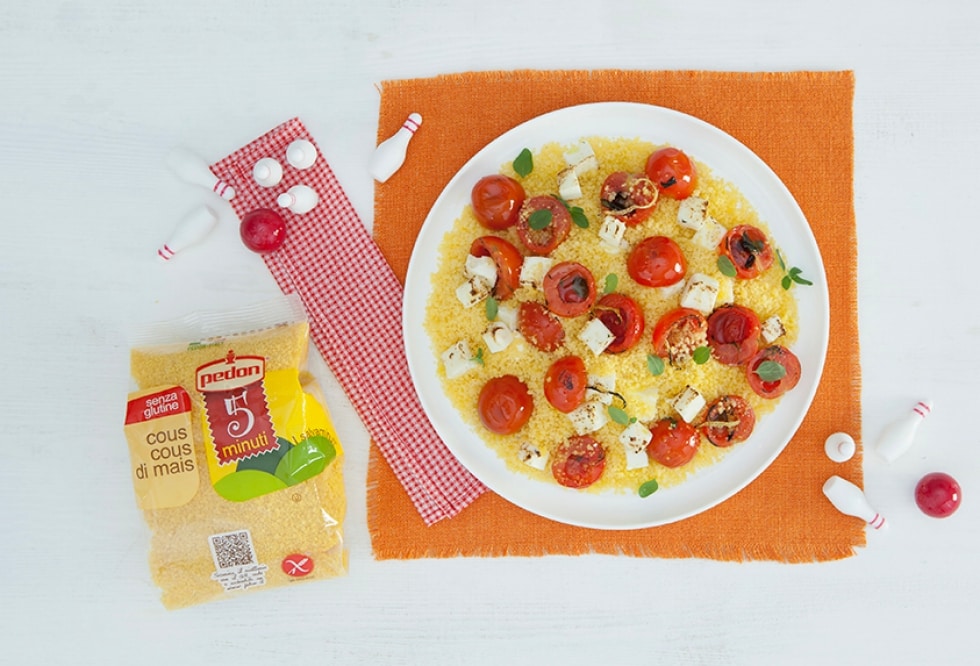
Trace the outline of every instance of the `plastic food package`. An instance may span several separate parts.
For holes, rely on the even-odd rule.
[[[164,606],[178,608],[252,590],[344,575],[348,571],[342,524],[346,507],[342,471],[344,453],[314,378],[305,370],[310,331],[299,298],[287,297],[234,312],[201,314],[150,327],[139,335],[131,352],[131,372],[138,388],[128,398],[125,425],[137,501],[152,532],[149,560],[153,579],[161,589]]]

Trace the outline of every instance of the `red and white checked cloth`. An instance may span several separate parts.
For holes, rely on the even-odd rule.
[[[402,287],[362,223],[321,152],[311,169],[297,170],[288,165],[285,155],[288,144],[299,137],[317,144],[297,117],[293,118],[210,166],[212,173],[234,186],[237,196],[230,202],[239,218],[257,208],[278,209],[288,228],[283,248],[263,258],[283,293],[298,293],[309,317],[312,339],[347,394],[372,437],[427,525],[455,515],[487,489],[456,460],[437,434],[422,409],[412,384],[405,355],[401,321]],[[295,184],[307,184],[319,194],[320,200],[313,210],[302,216],[277,207],[276,197]],[[274,157],[284,165],[282,183],[272,188],[259,187],[251,176],[254,163],[262,157]]]

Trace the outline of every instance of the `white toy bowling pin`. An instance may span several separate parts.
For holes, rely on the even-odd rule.
[[[286,155],[287,162],[293,167],[299,170],[303,170],[311,167],[315,162],[318,154],[316,148],[309,140],[303,139],[296,139],[287,146]]]
[[[180,178],[186,182],[204,187],[211,190],[225,200],[233,200],[236,191],[226,182],[218,178],[212,173],[203,159],[186,149],[182,148],[176,148],[168,156],[166,162],[170,169]]]
[[[258,160],[253,167],[253,177],[257,184],[263,187],[268,188],[274,187],[279,184],[282,179],[283,173],[283,166],[274,158],[265,157]]]
[[[217,217],[213,210],[206,206],[202,206],[189,213],[175,228],[167,242],[158,249],[157,254],[160,259],[168,261],[177,253],[190,246],[200,242],[211,232],[217,221]]]
[[[843,432],[838,432],[829,436],[825,442],[825,453],[834,462],[842,463],[852,458],[856,451],[856,443],[852,437],[848,434]]]
[[[318,194],[311,188],[305,185],[296,185],[291,187],[284,193],[278,196],[277,202],[280,207],[287,208],[294,213],[299,214],[305,214],[314,208],[317,204],[319,200]]]
[[[824,494],[836,509],[844,514],[861,518],[875,529],[880,529],[886,525],[885,518],[872,508],[862,490],[854,484],[836,475],[827,479],[822,489]]]
[[[932,411],[932,400],[924,400],[917,403],[913,409],[902,417],[885,427],[878,439],[876,445],[876,452],[887,461],[891,463],[911,447],[917,430],[922,421]]]
[[[395,134],[378,145],[373,154],[369,164],[369,170],[373,178],[380,182],[384,182],[400,168],[404,162],[409,142],[422,123],[422,116],[417,113],[411,113],[403,125]]]

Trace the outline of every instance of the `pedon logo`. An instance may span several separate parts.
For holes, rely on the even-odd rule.
[[[249,385],[264,378],[265,374],[265,358],[258,356],[237,356],[233,350],[229,350],[225,358],[200,366],[196,372],[196,386],[198,391],[205,392],[225,391]]]

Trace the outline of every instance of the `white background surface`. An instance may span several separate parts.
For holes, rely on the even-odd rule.
[[[0,333],[2,342],[0,471],[0,659],[5,663],[271,664],[654,663],[677,664],[972,663],[980,646],[974,618],[980,583],[975,564],[980,542],[975,496],[980,484],[975,404],[980,366],[976,216],[980,7],[968,2],[645,2],[482,2],[371,0],[304,2],[6,2],[0,8]],[[320,373],[348,458],[350,575],[344,579],[269,591],[175,613],[162,610],[146,564],[148,533],[134,504],[121,419],[129,384],[127,335],[133,324],[198,309],[247,303],[277,293],[261,261],[240,245],[230,208],[209,242],[162,266],[153,254],[180,216],[207,200],[206,193],[180,183],[163,167],[163,156],[180,143],[216,159],[295,114],[305,121],[366,224],[371,224],[373,185],[365,168],[376,139],[378,81],[478,69],[606,67],[739,70],[852,69],[856,71],[855,144],[861,342],[865,441],[922,396],[937,403],[911,453],[889,466],[868,455],[865,490],[892,525],[888,533],[870,533],[868,547],[842,562],[800,565],[591,556],[375,562],[371,554],[364,507],[368,436],[328,371]],[[911,492],[917,478],[933,470],[951,471],[964,486],[964,506],[945,522],[927,518],[915,508]]]

